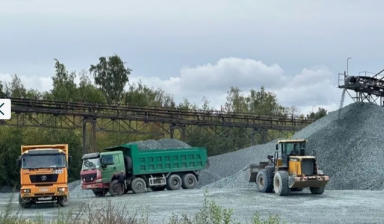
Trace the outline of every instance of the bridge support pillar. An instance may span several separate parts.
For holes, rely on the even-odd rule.
[[[96,118],[85,118],[83,121],[83,154],[85,154],[89,152],[97,152],[97,134],[96,136],[97,130],[96,131],[97,126],[97,122]],[[91,132],[89,140],[89,146],[90,150],[87,150],[87,135],[88,137],[87,129],[87,124],[88,122],[91,123]]]

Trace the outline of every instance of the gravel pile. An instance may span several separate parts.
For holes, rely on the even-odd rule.
[[[152,139],[150,140],[138,141],[127,143],[128,144],[137,144],[140,150],[159,149],[178,148],[186,148],[191,147],[186,143],[176,139],[164,138],[157,141]]]
[[[278,140],[274,140],[266,144],[253,146],[248,148],[242,149],[237,151],[215,156],[209,157],[210,165],[209,169],[201,171],[199,178],[199,182],[198,186],[204,189],[215,188],[243,188],[254,187],[254,184],[249,182],[245,181],[245,175],[247,171],[243,171],[249,164],[267,160],[267,155],[273,155],[275,149],[275,145]]]
[[[384,151],[382,147],[384,140],[381,135],[384,133],[384,127],[382,123],[384,120],[384,108],[373,104],[363,103],[354,103],[343,108],[339,111],[333,112],[296,133],[292,138],[303,138],[308,139],[307,149],[310,154],[312,150],[316,150],[316,154],[319,166],[331,179],[327,186],[328,190],[384,190],[384,174],[382,158],[384,158]],[[215,180],[202,188],[242,188],[255,187],[255,184],[251,184],[245,181],[245,171],[242,171],[240,165],[233,165],[240,159],[244,166],[254,162],[258,162],[264,160],[267,154],[272,154],[274,149],[274,144],[267,144],[253,147],[243,150],[218,156],[217,160],[212,159],[214,166],[210,175],[202,174],[202,185],[206,184],[210,178]],[[252,149],[256,153],[251,154]],[[221,179],[213,177],[224,177]]]
[[[340,119],[338,119],[338,111],[332,113],[312,124],[294,135],[295,138],[308,138],[308,143],[307,148],[316,150],[320,168],[324,173],[329,175],[331,179],[326,189],[343,190],[384,190],[384,174],[382,158],[384,158],[384,149],[383,151],[384,139],[383,137],[384,129],[383,123],[384,119],[384,108],[373,104],[365,103],[354,103],[341,109],[340,114]]]

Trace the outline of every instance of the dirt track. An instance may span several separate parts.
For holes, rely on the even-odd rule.
[[[255,211],[259,211],[262,217],[266,217],[269,213],[277,214],[289,223],[325,223],[354,223],[358,224],[369,223],[384,223],[384,206],[383,208],[384,195],[384,191],[326,191],[324,195],[314,196],[307,192],[296,193],[286,197],[280,197],[273,194],[264,194],[255,192],[255,190],[215,189],[208,192],[210,196],[217,204],[234,209],[234,216],[237,221],[248,222]],[[151,223],[158,223],[162,220],[165,220],[174,213],[178,214],[185,213],[192,214],[198,211],[202,207],[204,190],[181,190],[171,192],[151,192],[139,195],[130,194],[117,197],[113,197],[85,199],[72,199],[70,205],[62,210],[70,210],[82,205],[88,201],[93,204],[100,202],[97,206],[102,206],[102,203],[107,203],[109,199],[115,205],[124,205],[130,208],[130,212],[147,210]],[[54,216],[58,214],[58,209],[50,205],[40,205],[33,208],[24,210],[23,217],[33,217],[39,213],[44,213],[45,217]],[[4,208],[11,194],[0,194],[0,209]],[[14,198],[12,207],[15,212],[20,209],[16,198]]]

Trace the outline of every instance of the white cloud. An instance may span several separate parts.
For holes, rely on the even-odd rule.
[[[208,63],[203,65],[191,66],[186,66],[182,68],[177,76],[173,76],[167,79],[161,79],[157,77],[139,76],[132,75],[130,78],[130,83],[136,83],[140,80],[149,87],[160,88],[173,95],[177,103],[186,98],[191,102],[195,103],[200,106],[204,96],[210,101],[211,105],[218,109],[225,103],[227,92],[231,86],[239,87],[245,94],[251,89],[257,89],[263,86],[269,91],[276,93],[279,102],[285,106],[297,106],[301,113],[307,113],[322,107],[330,111],[338,109],[340,102],[341,90],[337,88],[337,74],[331,71],[327,67],[323,65],[305,68],[298,74],[286,74],[282,68],[277,64],[267,65],[258,60],[230,57],[220,59],[215,64]],[[18,75],[27,89],[33,88],[42,91],[47,91],[52,89],[52,77]],[[0,74],[0,80],[7,82],[11,82],[11,74]],[[351,102],[346,95],[345,105]],[[76,77],[75,83],[79,84],[79,77]]]
[[[159,87],[174,95],[178,102],[184,98],[188,98],[193,102],[200,104],[203,96],[207,97],[216,108],[224,104],[226,93],[232,85],[238,87],[246,93],[251,89],[257,89],[263,86],[269,91],[275,92],[281,104],[288,106],[297,106],[302,113],[307,113],[313,109],[317,110],[317,107],[321,107],[331,110],[336,110],[340,100],[341,90],[337,89],[337,74],[329,70],[326,66],[322,65],[304,69],[298,74],[286,74],[282,68],[277,64],[267,65],[260,61],[230,57],[221,59],[216,64],[210,64],[200,65],[193,67],[185,67],[180,70],[179,76],[164,80],[154,77],[132,76],[131,81],[136,82],[140,79],[144,83],[155,88]]]

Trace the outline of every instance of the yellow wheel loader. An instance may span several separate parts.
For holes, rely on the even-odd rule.
[[[261,162],[258,164],[250,164],[248,168],[247,178],[249,182],[255,182],[259,192],[270,192],[274,191],[277,195],[282,196],[288,195],[292,191],[301,191],[305,188],[309,187],[311,194],[323,194],[326,185],[329,181],[329,177],[319,170],[316,162],[315,151],[313,151],[313,155],[306,155],[306,139],[297,139],[295,140],[279,140],[276,146],[276,150],[274,155],[268,155],[268,161]]]

